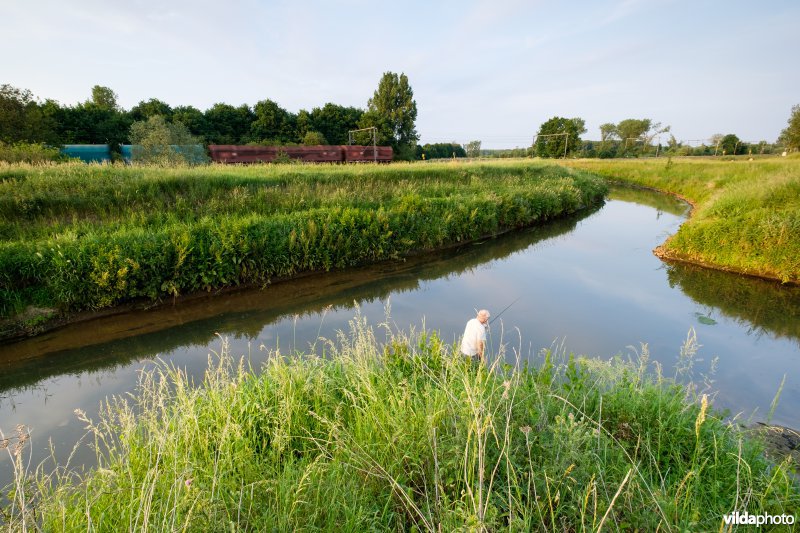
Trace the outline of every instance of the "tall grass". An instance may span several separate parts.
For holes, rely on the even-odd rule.
[[[203,383],[197,386],[178,368],[165,365],[143,374],[138,392],[130,398],[110,400],[97,422],[83,418],[97,455],[97,467],[82,476],[60,469],[19,475],[3,517],[11,528],[53,531],[94,530],[292,530],[361,531],[369,530],[656,531],[723,531],[723,515],[734,511],[791,515],[800,507],[800,491],[786,464],[771,465],[735,425],[724,422],[707,400],[651,369],[645,349],[637,361],[583,359],[552,350],[542,351],[534,365],[520,364],[521,354],[505,342],[491,368],[474,366],[461,358],[433,332],[398,332],[383,324],[377,332],[357,315],[349,331],[326,343],[326,357],[272,355],[259,375],[230,355],[224,340],[220,352],[211,355]],[[501,363],[505,356],[518,361],[513,365]]]
[[[571,167],[583,169],[610,178],[655,188],[682,195],[695,204],[693,215],[662,248],[664,256],[713,267],[800,284],[800,158],[770,158],[751,160],[663,159],[643,160],[580,160],[563,163]]]
[[[259,284],[303,272],[341,268],[417,253],[541,222],[599,203],[607,189],[600,179],[584,173],[531,163],[458,164],[431,165],[349,166],[271,165],[244,167],[216,166],[174,169],[70,164],[45,167],[0,164],[0,315],[11,316],[31,304],[65,310],[99,309],[137,298],[152,300],[240,284]]]

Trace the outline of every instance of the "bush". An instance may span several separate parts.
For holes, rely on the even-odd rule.
[[[48,147],[43,144],[31,143],[22,143],[8,144],[0,141],[0,160],[9,163],[22,163],[39,164],[54,161],[61,161],[66,159],[60,152],[59,148]]]
[[[305,134],[302,145],[310,146],[323,145],[327,145],[328,143],[323,134],[317,131],[310,131]]]
[[[0,267],[0,296],[13,304],[0,304],[6,314],[22,305],[16,292],[26,287],[49,293],[51,304],[65,310],[98,309],[136,298],[156,299],[241,284],[258,284],[304,272],[346,268],[442,247],[564,216],[600,202],[606,190],[602,180],[555,167],[498,163],[490,165],[422,165],[317,167],[305,165],[236,167],[162,168],[63,165],[46,172],[34,173],[16,168],[0,169]]]
[[[622,531],[718,531],[724,515],[734,511],[778,515],[800,509],[800,491],[791,476],[789,462],[771,465],[738,426],[724,422],[706,399],[650,371],[644,356],[638,363],[584,359],[545,350],[532,366],[502,364],[503,350],[491,368],[471,366],[432,331],[410,335],[387,328],[379,337],[358,315],[336,341],[326,342],[326,356],[269,357],[260,375],[229,355],[227,344],[211,359],[203,384],[197,387],[183,370],[165,365],[142,375],[138,394],[110,400],[99,421],[85,420],[99,465],[84,475],[58,470],[27,475],[21,450],[27,439],[23,427],[6,444],[14,449],[15,485],[5,494],[3,518],[12,530],[77,531],[155,530],[400,531],[600,531],[603,525]]]

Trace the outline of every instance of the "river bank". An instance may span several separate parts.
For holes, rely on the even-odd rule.
[[[551,220],[600,203],[606,191],[603,181],[588,174],[532,162],[456,163],[428,165],[352,166],[273,165],[238,167],[163,168],[74,165],[40,166],[0,165],[0,307],[4,337],[38,333],[49,327],[119,305],[147,305],[189,294],[241,286],[257,286],[314,272],[345,268],[427,252]]]
[[[650,187],[682,197],[693,205],[691,218],[672,236],[654,251],[665,260],[680,261],[739,274],[773,280],[790,285],[800,285],[800,157],[781,158],[776,157],[753,160],[729,159],[666,158],[633,160],[576,160],[559,162],[567,167],[583,169],[610,179]]]
[[[403,333],[383,324],[376,331],[357,314],[346,333],[326,344],[325,357],[271,355],[260,376],[243,366],[223,342],[200,387],[192,384],[182,370],[165,365],[143,375],[136,396],[112,401],[99,419],[84,421],[97,446],[98,466],[82,477],[62,471],[19,474],[6,519],[10,525],[57,530],[100,528],[172,529],[191,528],[280,529],[327,528],[395,530],[475,528],[529,530],[537,528],[600,529],[604,524],[643,530],[718,530],[728,512],[792,514],[800,507],[800,490],[790,472],[790,461],[774,465],[763,458],[762,448],[735,424],[724,422],[706,398],[668,380],[647,361],[580,359],[563,352],[544,350],[536,364],[505,364],[499,356],[490,369],[470,367],[434,332]],[[6,444],[24,461],[25,428]]]

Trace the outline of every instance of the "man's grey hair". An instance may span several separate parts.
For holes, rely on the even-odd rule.
[[[478,316],[484,316],[489,319],[490,315],[489,311],[485,309],[481,309],[478,313]]]

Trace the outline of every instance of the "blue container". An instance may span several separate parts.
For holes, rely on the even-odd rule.
[[[124,145],[120,145],[120,149],[123,160],[126,164],[130,164],[132,160],[132,145],[128,145],[122,144]]]
[[[183,156],[188,164],[204,164],[208,162],[204,147],[199,144],[195,145],[170,145],[170,149]],[[122,157],[126,164],[130,164],[133,159],[134,146],[139,146],[137,145],[121,145],[120,148]]]
[[[111,162],[111,156],[110,148],[108,144],[71,144],[62,146],[61,152],[69,157],[76,158],[88,163],[95,162]]]

